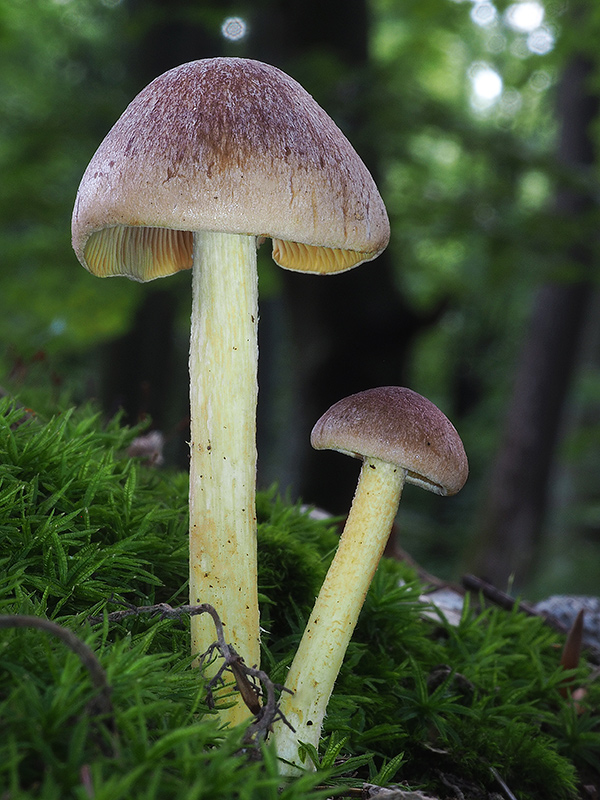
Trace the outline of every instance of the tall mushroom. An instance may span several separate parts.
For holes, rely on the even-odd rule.
[[[368,589],[387,542],[405,483],[413,483],[439,495],[453,495],[462,488],[468,476],[468,463],[460,437],[451,423],[433,403],[410,389],[398,387],[379,387],[350,396],[333,405],[316,423],[311,433],[311,444],[317,449],[332,449],[363,460],[354,500],[335,555],[316,601],[284,685],[294,694],[282,693],[281,710],[293,729],[280,721],[273,726],[277,753],[284,762],[282,772],[295,775],[304,767],[298,753],[299,742],[310,743],[317,749],[327,705]]]
[[[190,351],[191,458],[190,471],[190,602],[211,602],[222,616],[228,640],[249,665],[259,664],[259,626],[256,575],[256,529],[255,506],[258,300],[256,248],[264,236],[273,238],[273,258],[283,268],[327,274],[343,271],[376,257],[386,246],[390,232],[386,211],[371,175],[340,130],[302,87],[279,69],[256,61],[236,58],[214,58],[187,63],[156,78],[132,101],[98,148],[83,176],[76,199],[72,221],[73,246],[78,259],[92,273],[101,276],[123,275],[144,282],[192,267],[193,294]],[[214,636],[204,616],[192,619],[192,652],[204,652]],[[229,720],[239,721],[248,715],[242,706]]]

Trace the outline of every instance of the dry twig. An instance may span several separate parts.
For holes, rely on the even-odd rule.
[[[14,614],[16,615],[0,615],[0,628],[34,628],[50,634],[61,640],[67,647],[77,655],[90,676],[93,685],[98,691],[97,695],[88,704],[87,709],[92,717],[102,716],[112,734],[116,734],[116,726],[111,698],[111,688],[108,682],[106,673],[92,649],[70,630],[50,620],[38,616]],[[113,754],[117,752],[116,736],[113,736],[112,742]]]
[[[288,726],[290,725],[281,712],[275,692],[290,691],[277,684],[273,683],[265,671],[246,665],[243,659],[225,639],[222,622],[215,608],[207,603],[195,605],[184,605],[174,608],[165,602],[154,605],[138,607],[126,604],[126,608],[120,611],[111,612],[107,616],[108,622],[118,622],[129,616],[147,614],[162,618],[178,618],[209,613],[215,626],[216,640],[200,658],[200,667],[211,660],[215,654],[223,659],[223,663],[216,673],[207,683],[207,702],[210,707],[215,708],[214,689],[224,684],[224,673],[231,673],[244,702],[254,716],[254,720],[249,726],[244,736],[244,745],[254,745],[264,740],[274,722],[281,719]],[[105,617],[94,617],[89,620],[93,624],[103,621]]]

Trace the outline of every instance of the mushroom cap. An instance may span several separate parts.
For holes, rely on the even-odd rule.
[[[273,238],[273,258],[282,268],[323,273],[343,271],[376,257],[389,241],[389,223],[385,207],[369,171],[334,122],[297,82],[277,68],[255,60],[236,58],[212,58],[186,63],[156,78],[134,98],[97,149],[81,180],[72,217],[72,243],[78,259],[91,272],[100,276],[121,275],[144,281],[192,267],[193,231],[205,230]]]
[[[455,428],[439,408],[426,398],[407,388],[386,386],[360,392],[340,400],[325,412],[313,427],[310,444],[316,449],[332,449],[355,457],[377,459],[407,469],[406,481],[441,495],[454,495],[463,487],[468,475],[468,463],[462,442]]]

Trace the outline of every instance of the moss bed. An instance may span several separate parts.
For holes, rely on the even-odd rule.
[[[559,665],[563,641],[542,619],[483,605],[478,598],[466,603],[458,625],[450,625],[441,612],[424,615],[423,588],[413,571],[402,563],[384,558],[369,593],[331,701],[319,752],[306,753],[319,768],[283,785],[271,747],[259,738],[248,745],[244,729],[222,730],[216,710],[210,708],[204,679],[189,657],[189,618],[136,614],[112,623],[107,615],[119,609],[165,603],[175,607],[187,603],[187,475],[154,468],[126,455],[140,429],[123,427],[116,419],[106,425],[92,408],[74,409],[45,420],[5,399],[0,402],[0,614],[8,627],[0,627],[0,797],[54,799],[257,798],[377,797],[377,786],[418,791],[437,798],[509,798],[545,800],[594,797],[600,782],[600,690],[584,657],[577,669],[566,672]],[[336,524],[317,520],[273,490],[258,494],[259,580],[263,634],[263,668],[274,683],[282,683],[337,542]],[[106,682],[103,691],[86,661],[61,639],[40,628],[10,626],[19,614],[55,622],[89,648]],[[583,696],[576,705],[570,695],[576,687]]]

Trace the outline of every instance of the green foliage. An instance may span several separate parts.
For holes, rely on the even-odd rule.
[[[285,501],[273,491],[258,496],[257,511],[260,529],[259,542],[259,588],[261,604],[261,624],[265,631],[265,640],[275,644],[294,631],[302,633],[303,623],[307,619],[336,547],[337,537],[331,527],[312,519],[305,513],[301,513],[299,506]]]
[[[42,631],[29,629],[0,630],[0,787],[14,798],[169,798],[319,798],[367,781],[383,785],[402,780],[442,793],[444,780],[466,781],[492,792],[498,774],[520,798],[574,798],[578,769],[595,772],[600,768],[599,690],[591,683],[582,714],[559,695],[566,676],[558,667],[557,636],[539,620],[493,608],[473,612],[467,604],[458,627],[425,618],[420,586],[405,567],[384,559],[372,585],[331,700],[321,751],[307,754],[320,769],[288,784],[280,795],[274,754],[263,746],[260,759],[251,759],[241,746],[242,730],[223,731],[207,705],[204,685],[188,656],[188,624],[184,621],[133,616],[119,623],[90,624],[88,617],[121,601],[138,605],[185,602],[187,517],[185,476],[150,469],[126,457],[126,448],[139,430],[122,428],[115,419],[106,426],[90,408],[68,412],[46,421],[3,401],[0,412],[0,612],[52,617],[90,644],[107,674],[114,718],[99,713],[93,701],[97,693],[77,656]],[[275,680],[282,681],[335,545],[336,531],[272,492],[258,496],[260,584],[264,634],[264,666]],[[584,667],[570,673],[574,686],[587,684]]]
[[[44,425],[34,418],[23,420],[23,412],[15,408],[10,413],[0,415],[0,434],[3,469],[0,478],[0,524],[2,528],[7,575],[19,576],[19,592],[22,597],[36,596],[46,612],[53,618],[67,608],[72,614],[105,602],[107,597],[134,602],[154,596],[154,587],[172,586],[168,597],[158,594],[159,599],[169,600],[180,592],[187,563],[185,497],[180,486],[163,481],[159,473],[148,473],[140,484],[138,464],[122,456],[137,431],[120,428],[116,419],[100,432],[98,415],[65,413]]]
[[[20,0],[0,3],[0,167],[3,178],[0,188],[0,246],[3,256],[3,285],[0,320],[0,336],[8,357],[29,357],[38,350],[70,352],[122,328],[135,300],[135,287],[124,281],[119,286],[106,284],[90,289],[94,282],[77,264],[70,247],[69,225],[76,189],[86,163],[115,116],[115,109],[124,106],[129,96],[123,61],[122,42],[124,7],[99,0],[79,0],[75,3],[56,3],[45,0]]]

